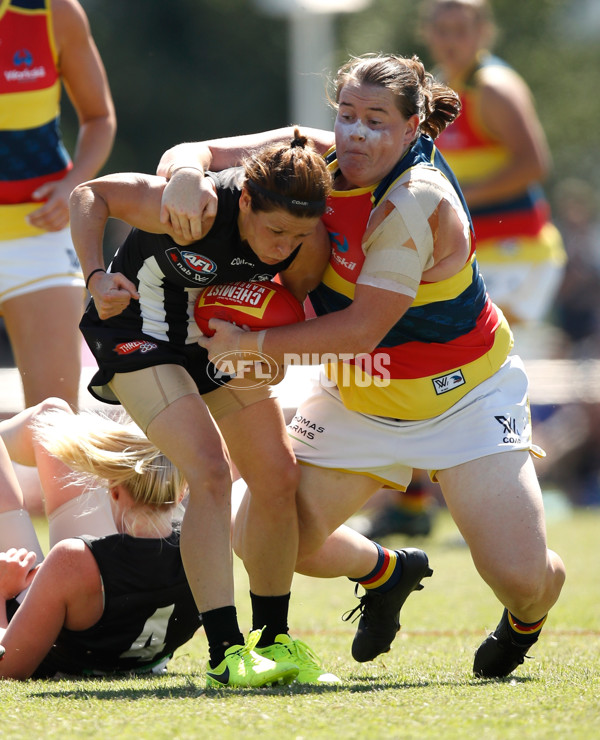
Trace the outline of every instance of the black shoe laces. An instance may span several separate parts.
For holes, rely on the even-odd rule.
[[[358,597],[358,590],[359,584],[356,584],[354,591],[356,597],[359,598],[359,603],[353,608],[345,612],[342,616],[342,620],[354,622],[360,617],[364,615],[365,611],[368,611],[369,602],[374,597],[379,596],[382,594],[366,592],[362,597]]]

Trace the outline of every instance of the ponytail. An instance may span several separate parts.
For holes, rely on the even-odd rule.
[[[457,117],[462,107],[457,93],[437,80],[426,70],[418,57],[406,58],[395,55],[367,55],[353,58],[339,70],[336,80],[336,103],[343,87],[351,81],[361,84],[373,85],[385,88],[393,94],[397,107],[406,119],[418,114],[420,132],[430,135],[434,139]]]
[[[322,216],[325,211],[327,197],[331,191],[332,181],[324,159],[316,150],[308,138],[295,127],[293,140],[284,146],[279,144],[267,146],[243,161],[246,177],[246,186],[251,198],[251,206],[254,211],[271,211],[276,208],[283,208],[294,215],[306,217]]]

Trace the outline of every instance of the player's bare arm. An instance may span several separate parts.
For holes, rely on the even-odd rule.
[[[481,88],[480,113],[484,125],[490,133],[506,146],[511,155],[504,168],[492,176],[464,188],[465,197],[471,207],[518,195],[533,182],[543,181],[547,175],[550,167],[550,155],[546,139],[534,107],[530,92],[521,78],[510,69],[490,68],[485,74]]]
[[[317,287],[327,266],[330,255],[330,243],[328,234],[322,222],[319,222],[313,233],[303,241],[300,251],[288,269],[280,273],[281,282],[299,301],[303,302],[309,292]]]
[[[81,184],[75,188],[70,197],[71,230],[74,245],[87,280],[87,286],[94,298],[101,318],[108,318],[122,312],[132,298],[139,298],[133,283],[120,274],[109,275],[105,271],[103,252],[103,233],[109,217],[116,218],[139,228],[161,233],[167,231],[159,221],[160,200],[165,182],[163,178],[135,173],[115,174]]]
[[[72,0],[53,0],[52,5],[54,31],[59,59],[60,74],[66,90],[78,116],[79,128],[72,168],[62,180],[48,182],[36,190],[33,197],[45,203],[28,217],[33,225],[52,231],[64,228],[68,222],[68,201],[70,192],[75,185],[95,175],[107,160],[111,150],[116,130],[116,117],[105,70],[90,31],[88,20],[81,6]]]
[[[0,664],[0,677],[18,679],[25,679],[31,676],[48,652],[63,627],[74,630],[87,629],[97,622],[103,613],[101,580],[99,570],[91,552],[82,540],[64,540],[53,548],[39,570],[22,604],[11,621],[3,638],[3,642],[6,652]]]
[[[216,195],[210,187],[202,184],[203,174],[206,170],[220,171],[227,168],[240,165],[245,156],[260,149],[266,145],[286,142],[293,138],[295,126],[291,126],[260,133],[198,142],[182,143],[166,151],[159,162],[156,173],[170,180],[164,192],[161,208],[161,222],[172,226],[175,234],[180,238],[197,239],[206,234],[216,211]],[[304,127],[300,127],[302,133],[312,139],[318,152],[323,154],[334,144],[334,136],[332,132]]]

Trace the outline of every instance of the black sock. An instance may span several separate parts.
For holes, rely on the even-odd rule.
[[[237,614],[235,606],[228,606],[201,613],[203,625],[208,642],[209,650],[209,660],[211,668],[217,667],[225,657],[225,650],[233,645],[244,645],[244,639],[238,625]]]
[[[280,596],[259,596],[250,592],[252,607],[252,630],[264,628],[258,646],[263,647],[274,644],[277,634],[288,634],[288,616],[290,597],[290,593]]]

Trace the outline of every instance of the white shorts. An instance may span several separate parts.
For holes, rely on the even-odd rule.
[[[340,399],[337,389],[320,385],[316,386],[314,394],[302,403],[288,426],[288,431],[296,457],[302,463],[371,476],[387,486],[403,490],[408,486],[414,468],[427,470],[434,481],[437,471],[490,455],[511,450],[528,450],[541,457],[544,452],[533,445],[528,395],[528,380],[520,357],[513,356],[490,378],[473,390],[442,415],[431,419],[415,421],[402,421],[366,415],[347,409]]]
[[[79,261],[73,246],[69,227],[59,231],[45,233],[20,239],[0,240],[0,305],[7,300],[24,294],[58,286],[69,286],[84,287],[85,285]]]
[[[488,263],[480,259],[478,254],[478,260],[487,291],[492,301],[511,317],[523,322],[538,322],[543,320],[549,311],[563,278],[564,266],[551,262],[538,262]]]

